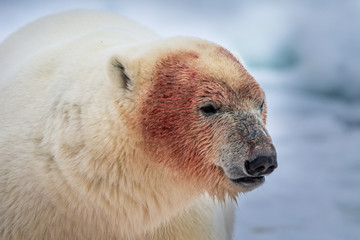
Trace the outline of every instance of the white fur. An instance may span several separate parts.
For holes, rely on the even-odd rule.
[[[146,75],[149,67],[144,63],[126,64],[147,49],[147,41],[161,40],[157,35],[136,23],[112,14],[94,11],[73,11],[40,19],[19,30],[0,45],[0,78],[3,83],[0,99],[0,239],[7,239],[215,239],[231,239],[233,219],[232,203],[227,203],[225,208],[206,195],[198,196],[194,188],[169,180],[162,169],[145,161],[143,153],[137,149],[139,144],[137,135],[127,117],[131,116],[134,107],[132,101],[136,97],[115,87],[111,69],[107,66],[113,57],[123,59],[130,77],[141,74]],[[146,59],[152,59],[152,55],[148,54]]]

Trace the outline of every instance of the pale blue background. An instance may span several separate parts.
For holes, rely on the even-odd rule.
[[[19,27],[39,17],[64,10],[78,8],[92,8],[108,10],[127,16],[148,26],[164,36],[189,35],[208,39],[240,53],[243,57],[250,71],[259,81],[267,93],[269,109],[268,127],[277,148],[279,167],[267,180],[264,186],[239,198],[234,239],[245,240],[257,239],[308,240],[351,240],[360,239],[360,33],[360,1],[350,0],[304,0],[300,1],[270,0],[247,1],[243,0],[171,1],[162,0],[152,1],[104,1],[96,0],[28,1],[0,0],[0,41]]]

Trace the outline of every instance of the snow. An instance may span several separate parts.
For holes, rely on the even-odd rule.
[[[254,77],[258,80],[266,91],[269,108],[268,128],[277,148],[279,166],[262,187],[239,197],[234,239],[293,239],[325,239],[329,240],[342,239],[352,240],[359,239],[360,231],[360,156],[358,152],[360,145],[360,56],[360,2],[355,0],[338,1],[334,0],[272,1],[267,0],[251,1],[242,0],[208,1],[172,1],[158,0],[152,1],[78,0],[49,1],[4,0],[0,1],[0,41],[23,25],[42,16],[65,10],[79,8],[92,8],[112,11],[132,18],[166,36],[179,35],[187,35],[196,36],[216,42],[241,54]]]

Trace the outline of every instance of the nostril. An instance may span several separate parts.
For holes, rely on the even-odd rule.
[[[266,169],[265,168],[264,166],[263,166],[261,166],[257,168],[256,167],[255,172],[261,172]]]
[[[274,156],[270,156],[262,155],[264,156],[259,156],[254,159],[254,160],[245,162],[245,168],[248,174],[252,176],[257,176],[269,174],[274,171],[274,170],[277,166],[276,157]]]
[[[248,174],[253,175],[253,173],[256,171],[253,171],[250,167],[250,162],[249,161],[245,161],[245,162],[244,166],[245,164],[245,169]]]
[[[273,172],[276,167],[277,166],[271,166],[266,170],[265,174],[271,174],[269,173]]]

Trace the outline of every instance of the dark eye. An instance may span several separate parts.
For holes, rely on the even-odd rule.
[[[200,106],[200,110],[205,116],[209,116],[217,113],[218,111],[218,110],[213,104],[209,103],[206,104],[201,107]]]
[[[262,102],[259,108],[262,113],[264,107],[265,101],[262,101]]]

